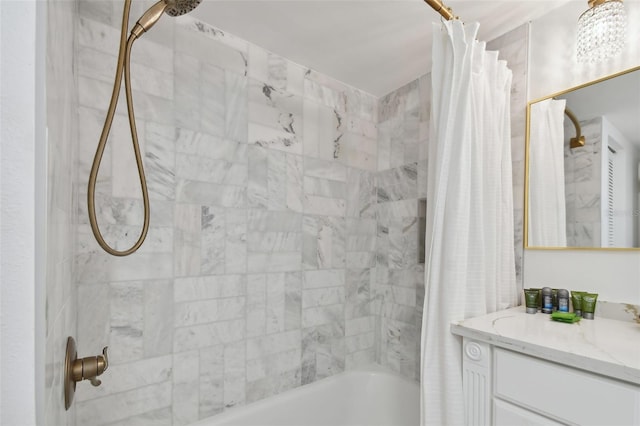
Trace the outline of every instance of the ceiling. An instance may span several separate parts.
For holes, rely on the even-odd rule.
[[[438,22],[440,18],[423,0],[296,0],[282,1],[260,0],[205,0],[193,12],[194,16],[222,30],[240,37],[295,62],[323,73],[378,97],[382,96],[427,73],[430,68],[432,22]],[[479,39],[488,41],[546,13],[550,10],[561,6],[569,0],[545,1],[488,0],[464,1],[449,0],[445,3],[465,22],[480,21]]]

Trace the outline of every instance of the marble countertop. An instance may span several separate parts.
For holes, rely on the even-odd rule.
[[[552,321],[549,315],[540,313],[534,314],[526,314],[522,306],[486,315],[452,323],[451,333],[484,342],[503,348],[589,371],[640,385],[640,324],[633,322],[602,318],[597,317],[593,320],[582,320],[573,324]]]

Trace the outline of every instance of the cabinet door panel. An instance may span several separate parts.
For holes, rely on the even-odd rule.
[[[512,426],[516,425],[521,426],[541,426],[546,425],[559,426],[564,425],[542,416],[509,403],[498,399],[494,399],[494,404],[495,426]]]
[[[640,387],[557,364],[506,350],[496,348],[495,354],[496,370],[495,395],[560,421],[582,425],[640,425],[639,411],[640,403]]]

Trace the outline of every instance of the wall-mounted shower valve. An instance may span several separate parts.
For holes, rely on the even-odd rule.
[[[108,368],[108,355],[107,353],[108,347],[104,347],[102,355],[93,356],[87,357],[73,361],[72,368],[72,377],[74,381],[89,380],[93,386],[99,386],[102,382],[96,378],[100,375]]]
[[[68,337],[67,343],[65,365],[65,378],[64,382],[65,402],[65,408],[69,409],[73,400],[77,382],[88,379],[93,386],[98,386],[102,383],[97,377],[106,371],[108,367],[108,347],[105,346],[101,355],[87,357],[79,359],[77,357],[77,350],[75,341],[72,337]]]

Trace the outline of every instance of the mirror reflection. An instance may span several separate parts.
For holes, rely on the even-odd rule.
[[[527,207],[526,247],[640,248],[640,68],[532,103],[529,108]]]

